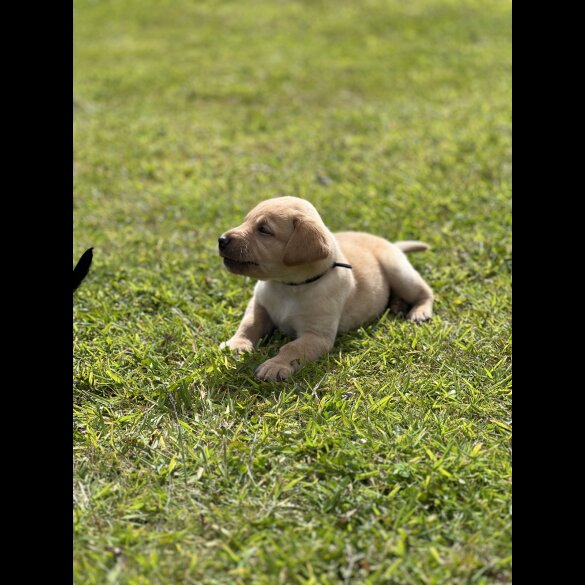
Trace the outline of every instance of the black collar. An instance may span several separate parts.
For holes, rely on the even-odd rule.
[[[316,281],[326,274],[330,270],[336,267],[342,267],[352,269],[352,267],[350,264],[335,262],[329,269],[322,273],[316,276],[306,280],[302,282],[295,283],[289,282],[284,282],[282,283],[290,286],[294,286],[308,284]]]

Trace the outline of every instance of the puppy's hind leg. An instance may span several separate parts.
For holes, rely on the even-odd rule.
[[[432,318],[433,294],[431,289],[414,267],[410,263],[406,256],[400,249],[393,247],[389,255],[379,259],[387,277],[390,288],[392,294],[407,302],[411,307],[407,315],[408,319],[418,323]]]

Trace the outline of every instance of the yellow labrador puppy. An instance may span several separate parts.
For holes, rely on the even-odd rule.
[[[306,200],[287,196],[264,201],[250,211],[241,225],[226,232],[219,239],[219,252],[227,269],[232,273],[249,276],[258,280],[242,321],[233,337],[220,345],[238,352],[252,351],[257,342],[276,327],[286,334],[297,338],[281,347],[277,355],[261,364],[256,371],[257,377],[267,380],[283,380],[298,370],[303,362],[313,361],[332,349],[337,333],[349,330],[380,315],[387,307],[392,293],[394,308],[404,301],[411,307],[406,317],[415,322],[427,320],[432,316],[433,292],[405,256],[405,252],[429,249],[425,243],[411,241],[391,243],[383,238],[359,232],[330,233],[313,205]]]

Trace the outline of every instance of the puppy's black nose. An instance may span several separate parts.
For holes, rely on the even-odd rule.
[[[229,244],[230,240],[230,238],[224,235],[223,235],[218,238],[219,249],[222,250]]]

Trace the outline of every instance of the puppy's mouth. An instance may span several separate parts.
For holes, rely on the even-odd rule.
[[[258,266],[258,263],[251,261],[240,261],[232,259],[228,257],[224,256],[223,258],[224,266],[229,269],[236,269],[234,270],[242,269],[253,266]]]

